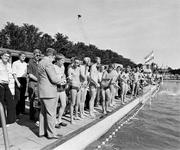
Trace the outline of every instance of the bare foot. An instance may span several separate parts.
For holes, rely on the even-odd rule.
[[[80,116],[81,119],[84,119],[85,117],[82,113]]]
[[[106,115],[108,113],[105,111],[101,112]]]
[[[110,110],[105,111],[108,113],[109,113],[113,112]]]
[[[90,116],[84,112],[83,113],[84,116]]]
[[[95,115],[92,113],[90,113],[90,116],[94,118],[95,118]]]
[[[83,119],[77,116],[73,119],[77,120],[81,120]]]
[[[95,113],[99,112],[97,110],[93,109],[93,112]]]
[[[76,124],[74,121],[70,121],[71,124],[74,125]]]

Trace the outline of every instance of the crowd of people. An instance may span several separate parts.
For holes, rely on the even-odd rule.
[[[127,101],[127,94],[130,98],[134,98],[143,93],[143,86],[150,84],[155,84],[161,80],[156,74],[150,75],[143,72],[142,68],[136,67],[132,68],[129,66],[124,69],[122,65],[117,66],[114,64],[110,64],[107,66],[101,64],[101,58],[96,56],[94,64],[92,63],[90,58],[86,57],[82,60],[76,57],[73,58],[71,63],[68,67],[66,72],[64,67],[65,57],[63,54],[57,54],[55,49],[47,48],[43,57],[41,60],[41,52],[39,49],[35,49],[33,53],[33,57],[28,64],[25,62],[26,54],[25,52],[19,52],[19,59],[12,64],[12,68],[8,61],[10,57],[11,53],[6,50],[2,51],[0,62],[0,100],[5,110],[7,125],[15,122],[19,119],[21,114],[26,114],[25,109],[25,101],[26,97],[25,94],[28,90],[28,94],[30,105],[29,114],[30,120],[39,121],[39,137],[46,137],[49,139],[57,139],[61,136],[56,134],[56,128],[59,129],[63,126],[68,126],[62,119],[63,114],[68,112],[70,115],[70,123],[75,124],[77,120],[81,120],[87,117],[95,118],[95,107],[100,106],[102,107],[102,113],[105,115],[111,111],[110,107],[116,106],[115,99],[118,99],[123,106]],[[8,85],[9,83],[9,75],[11,72],[15,81],[15,96],[12,95]],[[40,107],[39,112],[35,106],[35,100],[38,100]],[[85,111],[86,108],[89,111]]]

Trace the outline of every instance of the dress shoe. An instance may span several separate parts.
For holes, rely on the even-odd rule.
[[[59,134],[55,135],[57,136],[51,137],[47,137],[47,139],[58,139],[63,136]]]
[[[67,126],[67,124],[63,122],[59,123],[58,125],[66,127],[64,126]]]
[[[43,134],[45,135],[38,135],[39,138],[46,137],[47,137],[47,134]]]
[[[40,135],[37,137],[41,138],[45,136],[46,135]]]

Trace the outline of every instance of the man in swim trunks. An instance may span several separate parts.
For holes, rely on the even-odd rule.
[[[119,89],[118,87],[116,92],[118,92],[116,94],[118,95],[115,97],[119,98],[121,97],[120,94],[121,96],[122,86],[122,79],[121,81],[120,77],[122,73],[123,67],[122,66],[118,66],[116,69],[116,70],[118,74],[117,81],[117,85],[118,83]]]
[[[70,67],[69,65],[68,72],[69,86],[69,88],[71,96],[70,114],[71,119],[71,121],[70,119],[71,124],[75,124],[74,119],[77,120],[81,120],[80,116],[79,118],[78,115],[78,109],[80,101],[81,92],[80,87],[81,87],[80,76],[80,66],[79,68],[80,62],[78,58],[76,58],[75,57],[74,62]],[[74,107],[75,105],[75,118],[73,118]]]
[[[139,67],[135,68],[134,69],[134,73],[133,71],[134,77],[134,83],[132,95],[134,94],[135,97],[137,97],[139,89],[139,85],[140,77]]]
[[[85,118],[83,117],[87,114],[84,113],[84,107],[86,98],[88,85],[88,81],[87,79],[89,74],[88,69],[89,71],[89,66],[91,62],[91,59],[89,57],[85,57],[83,61],[83,63],[80,67],[81,74],[80,78],[81,84],[81,92],[80,107],[80,117],[83,118]]]
[[[108,110],[108,106],[110,102],[111,98],[111,93],[110,86],[112,85],[113,79],[114,78],[112,73],[113,69],[113,68],[112,64],[110,64],[107,71],[104,71],[104,72],[102,76],[101,87],[102,103],[102,111],[104,114],[108,114],[107,113],[112,111]]]
[[[111,82],[110,87],[111,96],[109,97],[111,97],[110,100],[110,105],[111,107],[115,105],[114,98],[115,100],[116,91],[118,86],[116,80],[117,82],[118,74],[116,70],[115,65],[115,64],[110,65],[112,66],[112,71],[110,71],[110,73],[112,77],[113,81]]]
[[[64,72],[65,70],[64,66],[65,56],[61,54],[57,54],[55,58],[55,63],[54,67],[58,76],[59,77],[65,80],[64,81],[61,85],[58,85],[57,88],[57,106],[58,104],[59,99],[60,101],[60,107],[58,111],[58,116],[55,127],[58,128],[60,128],[62,126],[67,126],[67,124],[63,122],[62,121],[62,116],[64,112],[66,105],[66,92],[65,94],[66,86],[66,77]]]
[[[89,86],[91,98],[89,102],[89,112],[91,117],[95,117],[94,112],[93,114],[94,108],[94,103],[96,96],[97,91],[97,87],[98,87],[100,86],[98,82],[98,73],[97,66],[100,65],[101,60],[100,57],[96,57],[95,60],[96,61],[95,64],[92,65],[90,71],[90,82]]]
[[[100,106],[101,102],[101,96],[100,92],[101,94],[100,89],[101,91],[100,87],[97,87],[97,92],[95,100],[95,105],[93,106],[98,107],[99,104]],[[98,70],[98,83],[101,84],[103,72],[104,72],[104,67],[105,66],[101,65]]]
[[[125,104],[125,100],[128,89],[129,75],[129,71],[128,70],[130,69],[126,68],[125,67],[125,71],[123,71],[120,78],[121,78],[122,82],[122,86],[121,99],[121,104],[124,105]]]

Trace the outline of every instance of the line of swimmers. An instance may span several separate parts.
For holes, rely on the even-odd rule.
[[[101,61],[100,57],[96,57],[95,62],[92,66],[90,57],[85,57],[82,62],[77,58],[73,58],[71,65],[68,66],[67,76],[65,75],[64,60],[65,57],[61,54],[56,54],[55,61],[54,65],[56,72],[60,77],[64,79],[63,85],[57,85],[57,98],[60,103],[60,106],[58,110],[58,116],[56,122],[56,128],[60,128],[60,126],[64,126],[68,125],[61,120],[68,102],[69,103],[70,119],[71,124],[75,124],[75,120],[81,120],[88,115],[92,117],[96,117],[94,113],[97,111],[93,107],[100,105],[102,106],[102,113],[106,114],[112,110],[108,108],[115,106],[115,98],[120,98],[122,106],[127,102],[126,96],[129,91],[131,97],[137,97],[145,84],[148,82],[142,71],[138,67],[131,69],[131,67],[123,68],[119,65],[116,69],[114,64],[110,64],[106,70],[102,64],[101,66]],[[85,113],[85,106],[88,105],[89,110],[89,114]],[[89,99],[87,99],[87,94],[89,91]]]

